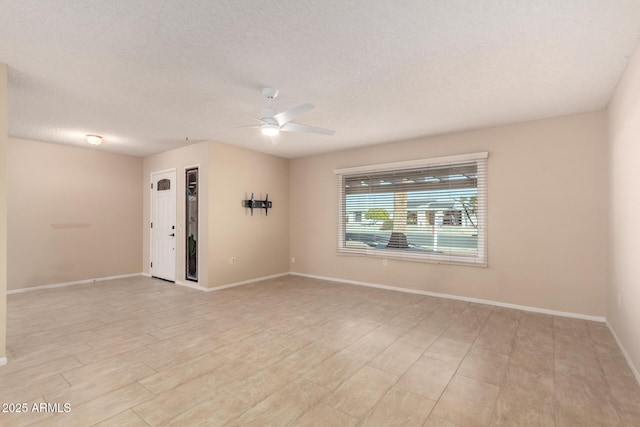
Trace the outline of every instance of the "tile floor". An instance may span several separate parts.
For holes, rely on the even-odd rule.
[[[0,403],[71,403],[71,413],[0,413],[0,425],[121,426],[195,425],[316,426],[640,426],[640,388],[608,329],[603,324],[450,300],[289,276],[208,294],[144,277],[12,295],[8,297],[8,334],[9,364],[0,369]]]

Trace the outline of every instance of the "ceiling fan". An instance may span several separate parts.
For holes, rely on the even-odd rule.
[[[320,134],[327,135],[333,135],[335,131],[318,127],[292,122],[297,117],[314,109],[314,105],[309,103],[303,104],[286,111],[280,113],[275,109],[274,100],[278,95],[279,91],[275,88],[267,87],[261,90],[263,95],[267,100],[267,108],[262,110],[261,117],[257,120],[262,123],[260,125],[250,126],[260,128],[262,134],[270,137],[277,136],[281,131],[292,132],[299,132]]]

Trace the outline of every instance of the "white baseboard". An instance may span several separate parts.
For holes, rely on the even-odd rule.
[[[458,300],[463,301],[496,306],[533,312],[580,319],[601,322],[605,322],[605,318],[601,316],[595,316],[576,313],[559,311],[520,305],[489,300],[432,292],[391,286],[350,280],[292,272],[289,274],[299,276],[331,281],[355,285],[403,292],[422,295]]]
[[[273,275],[260,277],[243,281],[228,284],[210,288],[205,288],[199,287],[197,288],[201,290],[207,292],[217,291],[220,290],[249,284],[270,279],[286,276],[292,273],[289,272],[284,272],[286,273],[281,273]]]
[[[193,282],[176,280],[175,283],[177,285],[199,290],[204,291],[207,289],[200,286],[199,286],[197,282]]]
[[[632,360],[616,333],[609,321],[607,319],[606,323],[607,327],[608,327],[617,343],[619,348],[620,348],[622,353],[626,360],[628,365],[632,371],[639,384],[640,382],[640,371],[635,366]]]
[[[18,289],[8,290],[6,294],[14,294],[40,290],[51,289],[84,284],[91,284],[97,282],[139,276],[151,277],[149,273],[141,272],[143,273],[138,273],[122,275],[103,277],[70,282],[55,284],[38,286]],[[176,280],[175,284],[206,292],[210,292],[224,289],[248,284],[256,282],[284,276],[289,275],[289,272],[282,273],[268,276],[261,277],[210,288],[201,287],[194,282],[180,281]]]
[[[62,283],[46,285],[25,288],[9,290],[8,289],[7,294],[14,294],[27,292],[47,289],[51,289],[65,287],[69,286],[87,284],[91,284],[96,282],[119,279],[124,278],[133,277],[142,275],[144,273],[135,273],[131,274],[119,275],[89,279],[71,282]]]
[[[228,284],[210,288],[206,288],[198,285],[197,282],[193,282],[177,280],[175,282],[176,285],[182,286],[194,289],[205,292],[211,292],[244,285],[261,281],[279,277],[285,276],[290,274],[290,272],[286,272],[273,275],[260,277],[239,282],[236,282]]]
[[[0,366],[6,365],[7,363],[7,358],[5,357],[1,357],[0,360]]]

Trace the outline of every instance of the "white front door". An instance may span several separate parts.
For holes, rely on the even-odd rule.
[[[151,176],[151,258],[150,275],[154,277],[175,282],[176,253],[176,171],[154,173]]]

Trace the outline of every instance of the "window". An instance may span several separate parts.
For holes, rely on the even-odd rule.
[[[170,190],[170,185],[171,183],[170,179],[162,179],[158,181],[157,190],[158,191],[166,191]]]
[[[338,236],[338,252],[342,254],[396,258],[407,260],[473,264],[486,266],[486,177],[488,152],[473,154],[335,170],[338,177],[339,213]],[[357,221],[363,217],[367,221]]]
[[[185,199],[185,226],[186,230],[185,237],[186,238],[185,245],[186,252],[185,269],[185,276],[186,280],[198,282],[198,225],[198,189],[199,185],[198,180],[198,167],[185,169],[186,196]]]
[[[407,214],[407,225],[417,225],[418,223],[418,213],[415,211],[408,211]]]
[[[457,226],[461,226],[462,224],[462,211],[460,210],[451,210],[447,211],[444,211],[443,225]]]

